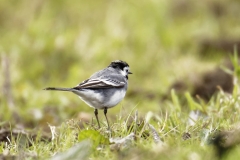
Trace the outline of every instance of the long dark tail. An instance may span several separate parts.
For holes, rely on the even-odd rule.
[[[72,91],[72,88],[60,88],[52,87],[48,87],[42,90],[49,90],[62,91]]]

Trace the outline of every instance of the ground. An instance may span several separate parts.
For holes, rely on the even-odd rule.
[[[184,0],[120,1],[66,1],[26,0],[17,2],[9,1],[0,1],[0,47],[1,73],[0,84],[2,91],[0,95],[0,159],[161,159],[238,159],[239,155],[238,137],[239,129],[239,73],[238,58],[240,39],[239,21],[240,15],[240,3],[235,0],[215,0],[191,1]],[[118,59],[124,60],[128,63],[133,74],[129,76],[129,87],[125,98],[120,104],[108,111],[108,115],[110,119],[111,131],[107,130],[106,123],[103,113],[99,111],[99,118],[103,127],[99,130],[92,110],[74,94],[58,92],[47,92],[41,89],[48,87],[73,87],[89,77],[95,72],[108,66],[110,62]]]

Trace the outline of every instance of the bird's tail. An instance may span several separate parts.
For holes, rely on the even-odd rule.
[[[63,91],[72,91],[72,88],[62,88],[52,87],[48,87],[42,90],[50,90]]]

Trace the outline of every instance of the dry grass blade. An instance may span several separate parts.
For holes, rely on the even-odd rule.
[[[81,160],[83,159],[87,159],[88,155],[89,157],[91,146],[91,142],[89,140],[85,140],[75,145],[66,151],[62,153],[60,153],[54,156],[51,160],[64,160],[77,159]]]
[[[5,55],[3,55],[2,58],[2,69],[3,75],[2,75],[4,80],[3,83],[3,91],[2,89],[5,98],[6,98],[8,106],[9,106],[9,109],[14,110],[14,103],[12,94],[11,85],[10,68],[10,62],[9,58]]]
[[[111,138],[110,141],[111,143],[115,143],[111,145],[110,144],[110,149],[114,151],[122,150],[130,147],[132,144],[135,138],[135,134],[134,133],[130,133],[130,134],[123,138],[113,138],[115,139]]]
[[[157,144],[159,143],[163,143],[160,138],[160,137],[156,129],[150,124],[148,124],[152,134],[154,142]]]

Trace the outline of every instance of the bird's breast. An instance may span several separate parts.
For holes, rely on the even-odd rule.
[[[107,99],[104,105],[108,108],[114,107],[116,105],[125,97],[126,91],[123,89],[116,91],[110,96],[108,100]]]

